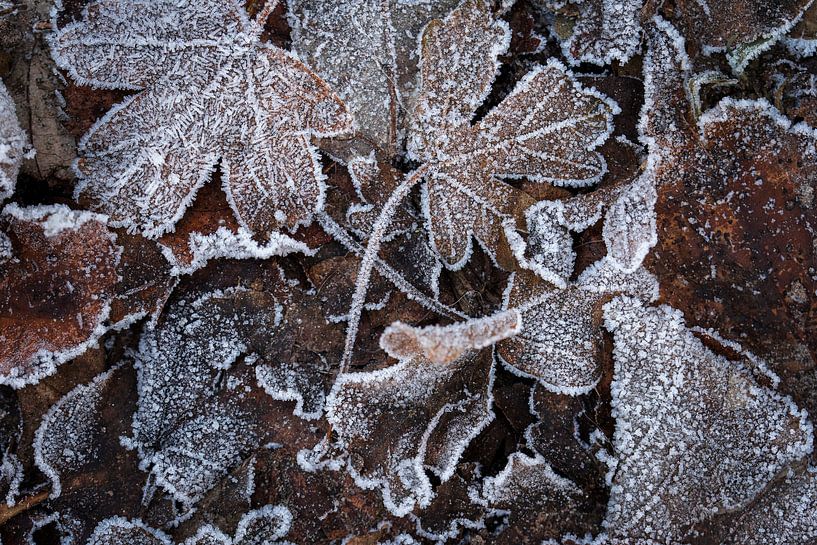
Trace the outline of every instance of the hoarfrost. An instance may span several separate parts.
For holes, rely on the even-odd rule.
[[[404,516],[416,506],[426,507],[433,497],[432,485],[424,470],[429,470],[444,482],[452,476],[458,460],[467,445],[493,419],[491,391],[493,380],[493,353],[488,349],[469,351],[457,359],[434,363],[423,357],[421,346],[413,353],[407,343],[401,343],[395,350],[403,357],[397,365],[380,370],[339,375],[327,400],[327,418],[337,436],[336,444],[316,446],[316,454],[326,456],[329,448],[347,461],[347,469],[361,488],[380,488],[386,507],[397,516]],[[440,330],[416,330],[409,334],[402,325],[402,335],[416,339],[428,335],[440,335]],[[381,342],[388,346],[397,335],[393,329]],[[513,318],[504,328],[516,329],[518,318]],[[454,333],[460,326],[453,326]]]
[[[805,415],[788,399],[758,385],[747,368],[713,353],[684,325],[681,313],[666,306],[650,308],[630,297],[618,297],[603,307],[606,326],[614,335],[614,374],[612,388],[613,415],[616,419],[614,445],[619,461],[613,481],[606,524],[611,537],[652,539],[662,542],[685,540],[687,527],[720,512],[739,509],[754,499],[786,466],[812,452],[812,427]]]
[[[55,10],[51,45],[55,60],[79,84],[141,91],[117,105],[99,120],[82,139],[76,170],[80,179],[74,195],[87,194],[96,209],[108,213],[115,225],[137,229],[150,238],[171,230],[220,160],[223,187],[240,225],[255,233],[267,234],[284,227],[291,229],[311,222],[312,214],[322,208],[324,195],[323,176],[316,151],[309,141],[309,134],[329,136],[349,130],[352,121],[344,105],[320,79],[289,53],[259,40],[265,21],[250,20],[238,0],[165,0],[138,3],[108,0],[91,2],[83,12],[83,19],[59,29]]]
[[[521,313],[523,326],[520,334],[497,343],[497,353],[501,361],[509,366],[513,372],[536,379],[548,390],[557,393],[575,395],[588,392],[594,388],[600,377],[598,351],[601,339],[600,305],[615,293],[626,293],[650,301],[657,297],[658,286],[654,277],[642,267],[631,274],[623,273],[606,257],[583,272],[576,281],[561,290],[525,271],[512,275],[505,293],[504,307],[516,309]]]
[[[19,124],[16,113],[15,106],[4,84],[0,80],[0,202],[13,194],[20,166],[24,156],[26,143],[26,136]]]
[[[498,58],[509,46],[509,31],[505,23],[494,19],[479,0],[470,0],[463,3],[445,19],[432,21],[426,28],[421,39],[421,75],[419,92],[413,112],[408,151],[410,157],[425,164],[414,176],[423,176],[427,180],[423,193],[423,207],[433,246],[450,268],[462,267],[470,255],[472,234],[493,255],[503,236],[503,226],[512,221],[514,211],[526,200],[516,191],[497,177],[522,177],[561,185],[582,186],[595,183],[607,169],[603,160],[593,149],[604,141],[611,132],[612,114],[619,112],[616,105],[596,92],[581,87],[563,65],[553,60],[529,72],[506,98],[475,125],[471,125],[474,114],[489,92],[499,66]]]
[[[393,156],[400,147],[400,133],[404,131],[405,107],[414,89],[418,62],[417,38],[425,24],[432,19],[442,17],[458,4],[458,0],[427,0],[420,2],[407,2],[400,0],[349,0],[329,4],[321,0],[295,0],[288,2],[293,48],[322,77],[334,88],[349,107],[361,133],[389,156]]]

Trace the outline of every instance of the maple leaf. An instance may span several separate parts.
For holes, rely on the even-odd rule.
[[[472,235],[493,254],[503,235],[503,225],[511,219],[518,202],[525,202],[511,187],[499,181],[497,177],[522,177],[561,185],[582,186],[595,183],[605,171],[604,160],[593,149],[605,140],[611,131],[612,115],[618,111],[616,105],[596,92],[581,87],[561,64],[552,60],[528,73],[505,99],[476,124],[471,124],[474,113],[487,96],[499,65],[498,57],[508,46],[509,32],[505,23],[494,19],[479,0],[468,0],[446,18],[428,23],[421,40],[421,72],[420,87],[412,115],[413,123],[408,150],[410,157],[424,163],[419,172],[427,179],[423,196],[423,206],[433,246],[450,268],[462,267],[470,254]]]
[[[787,465],[808,455],[812,448],[812,425],[791,400],[757,384],[748,367],[715,354],[685,327],[680,313],[668,307],[648,308],[633,298],[619,297],[604,306],[605,326],[613,333],[615,370],[611,390],[616,429],[613,440],[618,462],[613,480],[606,524],[611,537],[652,539],[661,542],[682,542],[687,527],[719,512],[739,509],[754,499]]]
[[[54,373],[57,366],[82,353],[106,331],[113,296],[118,278],[117,269],[122,249],[116,242],[116,236],[106,228],[106,217],[94,213],[73,211],[62,205],[22,208],[12,204],[4,209],[1,216],[14,248],[13,258],[0,262],[2,273],[0,288],[0,382],[18,388],[38,381],[43,377]]]
[[[0,80],[0,201],[10,196],[14,191],[17,177],[24,154],[26,143],[26,136],[19,124],[16,113],[15,106],[4,84]]]
[[[547,389],[553,392],[574,395],[588,392],[596,386],[600,377],[600,370],[597,355],[601,338],[600,304],[616,293],[625,293],[651,300],[657,298],[657,284],[653,276],[642,268],[632,274],[625,274],[612,265],[610,259],[604,258],[583,272],[575,282],[559,289],[529,273],[518,273],[511,276],[505,293],[504,308],[514,309],[522,315],[522,327],[519,335],[497,342],[497,354],[512,372],[534,378]]]
[[[308,135],[334,135],[349,129],[352,122],[343,104],[317,76],[286,51],[260,41],[263,23],[273,5],[261,10],[258,21],[249,19],[240,2],[233,0],[128,2],[120,0],[99,0],[88,5],[81,20],[58,29],[52,37],[52,50],[57,63],[81,84],[104,88],[134,89],[141,92],[115,106],[81,139],[75,196],[87,194],[95,209],[109,213],[114,224],[136,229],[153,238],[171,229],[220,161],[223,188],[240,225],[264,236],[280,228],[309,224],[313,213],[322,207],[324,191],[320,163]]]
[[[288,17],[292,30],[292,47],[322,77],[335,89],[351,110],[364,137],[388,156],[394,156],[400,145],[400,134],[405,127],[405,108],[414,90],[418,62],[417,39],[424,25],[431,19],[442,17],[458,4],[459,0],[431,0],[420,2],[406,2],[399,0],[349,0],[330,6],[319,0],[293,0],[288,3]]]
[[[518,315],[513,311],[467,323],[445,327],[415,328],[399,323],[388,328],[381,338],[381,346],[400,363],[377,371],[339,374],[327,400],[327,419],[338,439],[333,445],[317,445],[314,455],[326,456],[331,450],[347,460],[347,469],[362,488],[378,488],[382,491],[384,504],[395,515],[404,516],[416,506],[426,507],[434,495],[425,467],[445,482],[452,476],[458,459],[467,445],[493,418],[491,410],[491,388],[493,380],[493,355],[491,349],[480,350],[498,339],[515,334],[519,327]]]

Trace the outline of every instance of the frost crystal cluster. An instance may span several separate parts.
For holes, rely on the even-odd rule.
[[[63,545],[698,545],[817,545],[817,470],[813,422],[817,396],[817,1],[691,0],[672,2],[626,0],[0,0],[0,544]]]

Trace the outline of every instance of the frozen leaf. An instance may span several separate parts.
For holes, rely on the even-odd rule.
[[[26,136],[19,124],[16,113],[15,106],[2,81],[0,81],[0,201],[10,196],[14,191],[17,177],[24,154],[24,150],[26,143]]]
[[[76,196],[87,194],[96,209],[110,214],[114,224],[138,229],[151,238],[171,230],[220,160],[223,176],[221,182],[240,225],[255,233],[267,234],[285,226],[290,229],[311,222],[312,214],[322,207],[324,191],[320,163],[308,135],[333,135],[349,129],[351,122],[344,105],[318,77],[286,51],[260,41],[264,21],[250,20],[238,0],[177,1],[165,0],[135,5],[121,0],[98,0],[86,7],[82,19],[56,31],[51,44],[56,61],[78,83],[97,87],[139,90],[137,94],[123,101],[97,122],[81,141]]]
[[[788,399],[756,383],[749,369],[740,363],[715,354],[685,327],[680,313],[668,307],[648,308],[633,298],[618,297],[604,307],[605,325],[613,334],[615,368],[612,389],[612,403],[616,426],[613,442],[618,459],[608,509],[607,528],[612,537],[653,539],[660,542],[683,541],[689,526],[721,512],[739,509],[751,501],[789,464],[807,455],[812,449],[812,427],[805,415]]]
[[[521,312],[523,326],[520,334],[497,343],[497,355],[516,373],[536,379],[547,389],[553,392],[574,395],[588,392],[594,388],[601,376],[597,354],[601,338],[601,326],[600,305],[616,293],[625,293],[651,300],[657,297],[657,285],[652,275],[642,268],[631,274],[622,273],[607,257],[583,272],[576,281],[561,290],[527,272],[516,273],[510,278],[503,307]]]
[[[808,317],[817,286],[802,264],[815,262],[814,226],[817,222],[817,209],[813,201],[813,189],[817,183],[817,132],[804,124],[793,124],[765,101],[725,99],[694,121],[690,101],[684,98],[690,74],[672,61],[682,56],[683,42],[667,23],[659,21],[650,34],[650,52],[645,67],[649,76],[646,95],[653,108],[645,108],[642,128],[652,140],[650,166],[659,193],[656,205],[658,242],[647,264],[658,276],[666,302],[684,311],[696,324],[716,328],[727,337],[744,339],[748,347],[774,363],[784,359],[788,366],[793,356],[811,366],[817,350]],[[672,80],[664,77],[668,66],[681,68]],[[659,138],[670,129],[673,138]],[[758,329],[770,334],[757,335]]]
[[[727,536],[721,542],[730,545],[764,545],[770,543],[812,543],[817,537],[817,519],[814,515],[817,511],[817,468],[812,467],[800,473],[790,472],[785,479],[775,485],[758,500],[740,514],[723,522],[721,526]]]
[[[556,474],[548,463],[541,455],[530,456],[516,452],[511,455],[504,469],[496,476],[485,479],[481,499],[493,508],[508,513],[509,525],[496,541],[500,544],[509,544],[535,541],[540,544],[543,539],[560,537],[567,533],[583,534],[596,528],[583,514],[590,510],[591,502],[586,493],[570,480]]]
[[[241,355],[250,352],[251,335],[261,330],[274,331],[277,325],[274,313],[256,312],[257,304],[263,301],[272,310],[277,304],[266,296],[238,289],[232,291],[211,293],[191,301],[182,301],[166,312],[162,324],[143,333],[137,358],[139,405],[133,419],[133,437],[128,440],[130,447],[137,449],[144,468],[150,471],[155,482],[178,500],[188,505],[197,502],[240,458],[241,453],[257,445],[258,435],[253,420],[230,399],[220,400],[217,387],[219,378]],[[261,301],[253,303],[252,297],[260,297]]]
[[[519,332],[522,326],[520,314],[515,308],[494,315],[448,326],[430,326],[422,328],[413,327],[398,321],[385,329],[380,341],[381,346],[390,356],[402,360],[409,359],[416,356],[427,360],[431,363],[449,365],[471,350],[489,347],[499,341],[515,335]]]
[[[139,520],[130,520],[120,517],[114,517],[101,521],[86,545],[121,545],[125,543],[132,545],[172,545],[171,539],[164,533],[149,527]]]
[[[51,498],[58,497],[62,492],[61,476],[65,474],[78,473],[87,464],[98,456],[97,445],[100,426],[98,415],[106,388],[108,382],[115,373],[116,368],[95,377],[90,383],[77,386],[53,405],[43,418],[36,434],[34,444],[36,466],[51,480]]]
[[[1,386],[0,391],[0,502],[4,499],[6,504],[10,506],[14,503],[24,476],[24,469],[21,462],[16,454],[20,441],[23,428],[23,424],[20,405],[14,391],[9,386]]]
[[[560,32],[562,26],[571,26],[557,19],[556,32],[561,41],[562,52],[572,65],[587,62],[599,65],[611,64],[615,60],[622,64],[626,63],[637,51],[641,37],[640,18],[643,0],[577,0],[573,2],[566,2],[559,0],[537,0],[540,4],[557,12],[557,17],[568,18],[574,23],[568,32]]]
[[[452,476],[457,462],[466,446],[491,420],[491,387],[493,379],[493,356],[491,350],[470,350],[457,359],[442,357],[440,364],[429,361],[423,354],[421,339],[448,339],[456,344],[462,342],[456,337],[463,325],[449,326],[448,331],[437,329],[413,329],[402,325],[385,333],[380,342],[401,356],[399,364],[380,370],[339,375],[327,401],[327,418],[338,441],[331,447],[347,458],[347,467],[360,487],[381,489],[385,506],[394,514],[401,517],[417,506],[426,507],[435,495],[425,469],[429,470],[444,482]],[[518,327],[518,317],[508,313],[500,326],[508,335]],[[477,335],[463,343],[472,347],[485,346],[487,337],[496,334],[487,327],[485,339]],[[453,354],[450,347],[439,351],[446,356]],[[475,329],[487,326],[489,322],[477,322]]]
[[[97,214],[73,211],[62,205],[22,208],[12,204],[3,209],[2,218],[13,247],[13,258],[0,263],[0,382],[19,387],[39,381],[43,377],[54,373],[57,366],[82,353],[104,333],[118,276],[116,268],[120,261],[121,247],[116,244],[116,236],[105,227],[106,218]]]
[[[293,414],[299,417],[309,420],[320,418],[323,413],[326,392],[325,381],[322,375],[329,375],[330,366],[324,357],[319,355],[315,360],[302,362],[297,361],[281,362],[276,365],[260,365],[256,367],[256,378],[260,386],[274,399],[285,401],[295,401],[296,405]]]
[[[563,65],[552,60],[528,73],[508,96],[482,119],[472,125],[474,114],[488,94],[499,66],[498,57],[508,47],[509,31],[504,23],[493,18],[481,0],[468,0],[442,21],[434,20],[426,28],[421,39],[421,76],[419,94],[413,112],[413,124],[409,145],[409,156],[425,164],[414,175],[427,179],[423,194],[423,206],[433,245],[449,267],[460,268],[470,256],[472,234],[493,255],[503,236],[503,224],[514,224],[513,215],[527,201],[523,194],[500,181],[500,177],[525,177],[558,185],[581,186],[592,184],[605,172],[604,160],[593,149],[604,141],[611,131],[612,116],[618,107],[598,93],[581,87]]]
[[[351,0],[328,4],[321,0],[296,0],[288,2],[293,48],[322,77],[334,88],[349,107],[363,136],[391,157],[396,153],[405,117],[404,109],[414,89],[417,69],[417,39],[421,30],[429,20],[442,17],[458,4],[458,0],[425,0],[420,2],[399,0]]]

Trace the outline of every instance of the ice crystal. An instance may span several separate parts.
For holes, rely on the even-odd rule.
[[[616,105],[598,93],[580,86],[564,66],[553,60],[529,72],[503,101],[475,124],[471,124],[475,112],[488,95],[499,65],[498,56],[508,48],[509,31],[505,23],[492,17],[481,0],[468,0],[443,20],[431,21],[421,38],[421,75],[419,93],[413,110],[408,155],[424,164],[421,172],[427,180],[423,194],[423,206],[433,245],[449,267],[460,268],[470,256],[472,234],[491,253],[495,252],[503,235],[503,225],[511,221],[514,211],[525,200],[513,189],[497,177],[522,177],[561,185],[582,186],[595,183],[605,171],[605,162],[593,149],[605,140],[611,131],[612,114],[618,111]]]
[[[327,400],[327,418],[338,438],[335,448],[348,458],[348,468],[360,487],[381,489],[386,507],[395,515],[404,516],[416,506],[427,506],[433,497],[432,487],[425,470],[429,470],[444,482],[451,477],[458,459],[467,445],[492,420],[491,391],[493,379],[493,355],[491,350],[470,350],[452,361],[449,357],[451,350],[441,350],[445,355],[440,363],[434,363],[423,356],[423,338],[447,338],[440,329],[408,331],[405,325],[384,334],[382,342],[402,357],[398,364],[381,370],[340,374]],[[512,332],[518,325],[518,318],[510,313],[501,328]],[[463,326],[453,326],[448,332],[449,342],[460,343],[456,336]],[[475,334],[470,346],[486,346],[486,340]]]
[[[291,228],[311,222],[312,214],[322,207],[324,190],[320,163],[308,135],[334,135],[349,129],[351,121],[344,105],[319,78],[289,53],[259,40],[264,21],[250,20],[238,0],[167,0],[140,2],[104,0],[88,4],[81,20],[58,29],[51,42],[56,62],[79,83],[97,87],[139,90],[102,117],[80,142],[79,179],[75,195],[87,194],[96,209],[108,213],[116,224],[140,230],[152,238],[172,229],[199,189],[208,180],[217,162],[221,162],[223,189],[240,224],[251,231],[266,234],[283,227]]]
[[[115,235],[106,228],[106,218],[98,214],[73,211],[63,205],[40,206],[24,208],[11,204],[4,209],[0,218],[7,226],[7,231],[15,243],[12,253],[13,258],[0,263],[0,382],[19,387],[39,381],[43,377],[54,373],[57,366],[81,354],[105,332],[115,285],[118,279],[116,268],[121,257],[121,247],[117,245]]]
[[[458,4],[458,0],[425,0],[421,2],[408,2],[401,0],[350,0],[328,4],[321,0],[296,0],[288,2],[289,16],[292,32],[293,49],[334,88],[349,107],[362,134],[388,155],[393,155],[399,145],[400,133],[404,127],[405,107],[414,89],[417,69],[417,38],[421,30],[429,20],[442,17]]]
[[[619,460],[613,481],[606,524],[612,537],[653,539],[662,542],[683,541],[687,527],[721,511],[737,510],[753,500],[786,465],[807,455],[812,449],[812,425],[791,401],[757,384],[746,366],[713,353],[684,325],[681,314],[666,306],[651,308],[630,297],[618,297],[604,307],[606,328],[613,332],[615,369],[612,387],[612,403],[616,426],[614,445]]]
[[[18,173],[24,154],[26,142],[26,136],[19,124],[16,113],[15,106],[4,84],[0,80],[0,201],[10,196],[14,191]]]
[[[652,275],[642,268],[631,274],[623,273],[613,265],[609,258],[604,258],[583,272],[576,281],[561,290],[529,273],[517,273],[510,278],[503,307],[516,309],[522,316],[522,329],[519,334],[497,344],[497,354],[514,372],[537,379],[547,389],[554,392],[574,395],[592,390],[600,378],[599,360],[597,356],[601,338],[600,305],[614,293],[625,293],[651,300],[657,297],[657,283]]]

